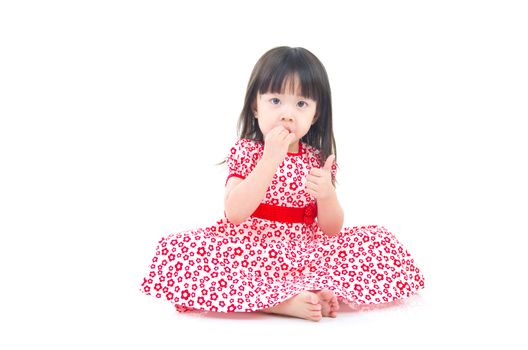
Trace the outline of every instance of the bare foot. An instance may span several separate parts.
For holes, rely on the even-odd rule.
[[[328,289],[324,289],[319,291],[315,291],[319,299],[320,303],[322,307],[322,316],[335,318],[337,316],[337,312],[339,308],[339,304],[336,296],[333,291]]]
[[[273,307],[259,310],[266,313],[272,313],[292,316],[318,322],[322,319],[321,307],[318,296],[314,293],[309,291],[302,291],[297,295]]]

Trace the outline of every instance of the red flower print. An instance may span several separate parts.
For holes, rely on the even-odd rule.
[[[189,296],[190,298],[190,294],[187,290],[183,290],[185,291],[182,291],[181,296],[182,299],[188,300]]]
[[[359,291],[357,292],[361,292],[363,289],[363,288],[360,284],[355,284],[354,286],[354,290]]]
[[[272,249],[272,250],[269,251],[269,257],[271,258],[275,258],[277,257],[277,253],[276,251]]]
[[[241,256],[243,254],[243,250],[239,247],[237,247],[234,252],[237,256]]]
[[[172,300],[174,296],[175,295],[171,292],[168,292],[166,295],[167,300]]]
[[[291,183],[289,187],[292,191],[295,191],[298,187],[298,185],[294,182],[295,183]]]
[[[202,247],[200,247],[197,252],[198,255],[203,256],[207,253],[206,252],[204,248]]]
[[[223,288],[225,288],[227,286],[227,282],[223,279],[222,278],[219,282],[219,285]]]

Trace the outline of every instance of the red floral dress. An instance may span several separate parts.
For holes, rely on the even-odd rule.
[[[304,191],[307,176],[313,166],[319,169],[318,150],[303,142],[299,142],[299,153],[288,153],[277,170],[260,206],[251,217],[238,225],[231,223],[225,216],[213,225],[171,234],[161,238],[140,289],[143,293],[167,300],[181,312],[194,309],[221,312],[250,312],[274,306],[305,290],[319,290],[325,288],[332,289],[339,299],[351,306],[386,303],[409,297],[424,286],[424,279],[410,254],[385,227],[374,225],[344,228],[337,236],[329,237],[321,231],[316,220],[317,207],[315,198]],[[228,178],[234,176],[245,178],[253,169],[264,152],[263,142],[240,138],[235,144],[226,159],[229,170]],[[336,178],[336,162],[332,166],[332,177]]]

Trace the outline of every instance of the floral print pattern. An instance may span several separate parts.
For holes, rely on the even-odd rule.
[[[305,208],[305,221],[301,223],[282,222],[253,217],[237,225],[230,222],[225,216],[211,226],[170,234],[161,238],[140,288],[143,293],[167,300],[180,312],[196,309],[220,312],[250,312],[274,306],[294,296],[304,290],[319,290],[325,288],[332,289],[338,298],[351,306],[381,304],[406,298],[424,287],[424,278],[409,252],[402,246],[395,236],[384,227],[376,225],[344,228],[338,235],[330,237],[323,233],[315,220],[311,220],[308,214],[316,212],[316,200],[304,191],[307,175],[312,167],[320,168],[319,150],[299,140],[299,153],[288,153],[278,168],[262,202],[270,205],[301,208]],[[249,139],[240,139],[232,147],[226,159],[229,172],[226,182],[233,175],[244,179],[251,172],[263,154],[264,143]],[[332,166],[332,177],[336,176],[337,166],[335,162]]]

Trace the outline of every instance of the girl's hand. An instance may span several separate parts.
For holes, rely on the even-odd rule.
[[[268,159],[278,166],[279,166],[286,156],[290,144],[294,141],[296,136],[295,133],[290,133],[285,127],[281,126],[277,126],[268,132],[265,138],[265,142],[263,154],[263,158],[267,158]]]
[[[307,180],[305,188],[305,191],[314,197],[319,200],[328,198],[335,194],[335,189],[331,182],[332,176],[331,172],[332,164],[335,158],[335,154],[331,154],[326,160],[323,168],[312,168],[307,176]]]

